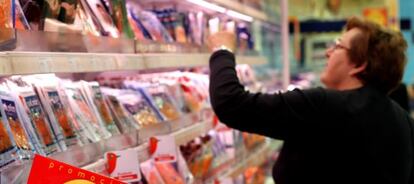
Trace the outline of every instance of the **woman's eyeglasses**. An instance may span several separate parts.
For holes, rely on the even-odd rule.
[[[335,39],[334,41],[327,44],[327,48],[334,50],[343,49],[348,51],[351,49],[346,47],[347,46],[344,46],[341,44],[339,39]]]

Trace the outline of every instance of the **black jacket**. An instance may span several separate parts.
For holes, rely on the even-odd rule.
[[[320,88],[305,90],[297,89],[286,93],[270,94],[250,93],[239,83],[235,69],[235,59],[233,54],[227,51],[217,51],[210,57],[210,92],[212,106],[219,119],[224,123],[233,128],[248,132],[261,134],[272,138],[284,140],[284,144],[278,160],[273,171],[274,178],[277,184],[331,183],[329,184],[346,183],[353,184],[358,183],[371,184],[414,184],[413,176],[414,172],[414,124],[412,118],[400,107],[386,96],[368,85],[358,89],[345,91],[337,91]]]

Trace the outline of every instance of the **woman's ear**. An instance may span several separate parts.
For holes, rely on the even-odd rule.
[[[357,74],[362,72],[366,69],[367,65],[367,62],[365,62],[359,66],[355,65],[354,68],[349,71],[349,75],[353,76],[357,75]]]

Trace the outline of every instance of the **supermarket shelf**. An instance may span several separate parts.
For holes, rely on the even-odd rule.
[[[270,20],[264,11],[259,10],[237,1],[231,0],[201,0],[203,1],[207,1],[214,4],[219,5],[225,8],[225,9],[235,11],[259,20],[267,22],[271,22]],[[156,4],[160,5],[165,4],[171,4],[172,2],[183,5],[190,5],[192,6],[186,8],[192,8],[203,9],[205,13],[206,12],[209,12],[216,13],[216,11],[213,11],[209,8],[205,8],[205,6],[195,5],[195,3],[190,3],[189,1],[185,0],[141,0],[141,3],[146,4],[150,7]]]
[[[89,53],[73,53],[51,52],[0,52],[0,75],[25,74],[50,73],[70,73],[93,72],[110,71],[133,70],[139,70],[163,68],[194,67],[197,66],[207,66],[210,54],[125,54],[111,54]],[[254,65],[266,63],[266,58],[259,56],[237,56],[237,60],[239,64],[247,64]]]
[[[270,154],[274,151],[271,147],[269,142],[265,142],[258,146],[254,149],[250,151],[245,150],[243,154],[239,157],[237,158],[243,158],[242,160],[236,159],[231,160],[223,164],[223,167],[220,166],[220,169],[217,170],[205,180],[205,183],[214,183],[215,179],[220,179],[237,176],[243,173],[247,168],[255,166],[259,166],[264,163]]]
[[[264,143],[264,144],[255,149],[253,152],[247,154],[247,155],[244,160],[240,162],[236,165],[227,170],[227,172],[221,176],[219,177],[234,177],[239,175],[243,173],[247,168],[255,166],[259,166],[265,162],[269,155],[271,150],[268,143]]]
[[[263,21],[267,21],[270,22],[269,18],[268,17],[264,12],[248,6],[237,1],[229,0],[209,0],[210,2],[215,3],[224,7],[226,7],[226,8],[252,17]]]
[[[208,133],[208,131],[212,129],[212,124],[210,120],[209,120],[202,122],[183,128],[180,130],[171,133],[170,135],[174,136],[176,141],[177,146],[178,145],[182,145],[198,137],[207,133]],[[150,156],[148,152],[149,148],[148,147],[148,143],[144,143],[132,149],[136,150],[138,153],[139,158],[138,158],[140,162],[144,162],[149,159],[150,159]],[[96,162],[91,164],[84,167],[82,168],[95,172],[102,172],[103,168],[104,168],[105,162],[102,158]]]
[[[54,154],[49,157],[77,167],[82,167],[88,170],[99,173],[105,173],[105,161],[102,159],[105,152],[118,150],[122,150],[130,148],[137,150],[141,162],[149,159],[148,150],[148,138],[152,136],[169,134],[173,135],[176,139],[177,144],[183,144],[199,136],[208,132],[212,127],[212,110],[208,108],[195,113],[188,114],[174,121],[161,123],[146,127],[142,129],[133,131],[127,134],[117,135],[105,140],[96,143],[92,143],[82,146],[74,146],[65,151]],[[0,174],[1,183],[26,183],[27,181],[31,166],[31,160],[21,165],[12,166],[2,171]]]

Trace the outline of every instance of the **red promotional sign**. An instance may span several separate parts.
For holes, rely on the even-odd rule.
[[[104,176],[82,169],[71,166],[67,164],[44,157],[39,155],[35,155],[32,166],[28,181],[28,184],[94,184],[92,183],[101,184],[124,184],[123,182]]]

